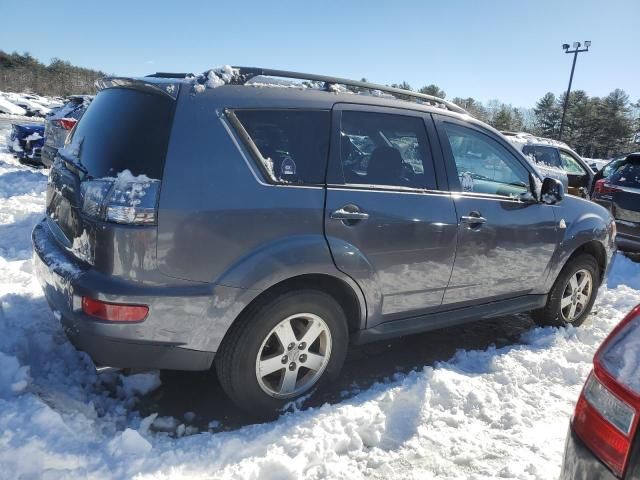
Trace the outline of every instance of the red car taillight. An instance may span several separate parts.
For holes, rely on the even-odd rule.
[[[595,182],[594,187],[594,193],[603,194],[610,194],[622,191],[622,190],[608,183],[606,179],[600,179]]]
[[[144,320],[148,313],[149,307],[142,305],[138,305],[118,304],[105,302],[87,297],[82,297],[82,309],[85,314],[107,321],[120,322],[139,322]]]
[[[631,445],[636,433],[640,411],[640,376],[637,371],[640,366],[640,304],[633,309],[611,333],[598,350],[594,358],[594,370],[589,377],[578,401],[572,423],[574,431],[590,449],[597,456],[619,476],[623,474],[630,453]]]
[[[61,118],[63,119],[58,119],[53,121],[66,130],[70,130],[74,127],[77,122],[77,120],[72,118]]]

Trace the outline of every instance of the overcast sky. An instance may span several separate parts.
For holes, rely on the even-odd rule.
[[[573,87],[601,97],[618,87],[627,91],[633,101],[640,99],[640,45],[637,34],[640,23],[640,0],[524,1],[367,1],[194,1],[56,1],[30,1],[28,7],[12,1],[1,7],[0,50],[28,52],[46,63],[55,56],[79,65],[122,75],[142,75],[157,71],[200,72],[209,67],[225,64],[256,66],[311,72],[393,84],[405,80],[415,88],[434,82],[447,92],[447,97],[471,96],[484,101],[495,98],[519,106],[532,106],[547,90],[558,94],[566,89],[573,57],[562,52],[561,43],[592,40],[591,50],[578,58]]]

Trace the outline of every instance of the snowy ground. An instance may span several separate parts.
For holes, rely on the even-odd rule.
[[[189,414],[179,419],[140,415],[141,396],[159,386],[157,374],[97,378],[89,359],[71,347],[46,305],[32,271],[30,231],[43,212],[47,171],[32,170],[19,164],[0,146],[0,478],[168,478],[309,479],[325,478],[480,479],[489,478],[548,479],[557,478],[568,422],[578,393],[589,370],[596,346],[628,310],[640,301],[640,266],[623,257],[618,258],[589,325],[580,329],[530,329],[514,345],[484,350],[459,350],[451,359],[382,381],[337,403],[285,414],[275,422],[220,432],[220,425],[212,425],[211,431],[195,432]],[[6,123],[0,123],[1,142],[8,130]]]

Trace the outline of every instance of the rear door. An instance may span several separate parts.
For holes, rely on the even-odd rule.
[[[335,263],[340,270],[349,275],[361,286],[367,300],[368,328],[378,323],[418,314],[440,306],[452,269],[455,252],[457,224],[453,201],[447,189],[446,178],[439,151],[431,147],[436,131],[429,116],[419,112],[387,108],[343,104],[334,106],[332,126],[332,140],[328,175],[325,217],[325,232]]]
[[[454,201],[458,216],[458,246],[452,276],[444,298],[444,304],[479,303],[536,292],[546,278],[549,265],[559,239],[559,235],[553,206],[542,204],[532,199],[528,168],[524,159],[519,158],[507,142],[487,129],[443,115],[434,115],[446,163],[451,190],[455,192]]]

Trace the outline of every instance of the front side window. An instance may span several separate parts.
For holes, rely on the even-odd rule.
[[[569,174],[576,175],[585,175],[585,171],[578,161],[569,154],[563,151],[560,151],[560,157],[562,164],[563,169]]]
[[[237,110],[233,112],[241,123],[262,157],[260,160],[272,180],[282,183],[293,184],[324,184],[328,152],[330,115],[329,111],[295,110]]]
[[[345,183],[352,184],[377,185],[435,189],[436,185],[434,168],[426,133],[423,118],[391,114],[356,111],[343,111],[342,116],[340,138],[340,156]]]
[[[505,148],[492,138],[473,129],[449,123],[443,123],[455,162],[462,191],[498,195],[517,198],[529,191],[529,174],[525,167]]]

